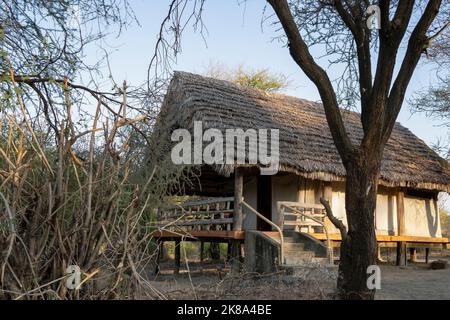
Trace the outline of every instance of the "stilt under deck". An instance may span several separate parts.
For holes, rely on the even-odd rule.
[[[330,224],[322,205],[297,202],[277,202],[277,208],[279,221],[273,222],[246,203],[242,196],[243,192],[243,173],[240,168],[236,168],[234,178],[234,197],[226,197],[182,203],[182,204],[159,210],[157,228],[152,234],[160,244],[166,241],[174,241],[176,245],[175,252],[175,272],[179,272],[180,262],[179,246],[182,241],[219,242],[228,243],[229,247],[228,252],[232,272],[239,272],[241,261],[242,245],[245,239],[245,231],[242,227],[243,223],[243,212],[242,207],[246,206],[249,211],[256,215],[258,220],[264,220],[274,231],[259,231],[280,243],[280,264],[283,264],[283,232],[288,231],[294,231],[306,234],[324,243],[328,250],[328,254],[331,264],[333,260],[333,249],[340,246],[341,238],[340,234],[327,232],[327,228]],[[377,235],[378,247],[397,247],[397,265],[406,265],[408,248],[413,262],[416,255],[416,248],[426,248],[426,262],[428,262],[429,248],[450,248],[447,238],[420,237],[404,235],[404,215],[403,194],[401,191],[397,200],[399,235]],[[331,187],[325,186],[324,197],[329,200],[331,195]]]
[[[159,228],[151,234],[162,244],[167,241],[174,241],[176,245],[175,266],[174,272],[179,273],[180,263],[179,244],[183,241],[190,241],[211,242],[228,243],[232,270],[238,273],[241,256],[241,247],[245,239],[245,230],[233,230],[235,209],[233,197],[228,197],[186,203],[160,211],[160,217]],[[307,234],[322,242],[331,249],[340,247],[341,237],[338,233],[313,232],[317,230],[324,229],[325,223],[320,223],[320,219],[325,220],[325,215],[319,205],[312,204],[285,202],[279,204],[280,220],[278,224],[284,230],[290,228]],[[397,265],[407,265],[407,253],[409,252],[411,261],[415,261],[416,248],[426,248],[426,262],[428,263],[429,248],[450,248],[447,238],[419,237],[415,236],[377,235],[377,240],[379,247],[390,247],[397,248],[397,256],[396,261]],[[281,242],[279,231],[260,231],[267,236]],[[295,213],[289,212],[286,208],[295,208]]]

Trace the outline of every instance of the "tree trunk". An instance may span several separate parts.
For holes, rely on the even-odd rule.
[[[342,299],[373,299],[376,291],[372,290],[367,287],[367,280],[368,276],[367,271],[368,266],[376,264],[377,250],[377,245],[375,232],[374,215],[376,205],[377,185],[380,167],[380,163],[379,156],[364,156],[358,155],[346,165],[346,198],[345,198],[348,229],[347,235],[341,244],[341,252],[339,270],[338,282],[337,282],[339,293]]]

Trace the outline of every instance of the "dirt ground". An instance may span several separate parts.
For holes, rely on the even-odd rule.
[[[335,285],[337,269],[311,268],[305,268],[295,276],[286,276],[283,272],[262,276],[256,276],[252,274],[243,274],[234,277],[230,276],[224,264],[202,264],[190,263],[190,273],[183,269],[179,275],[173,275],[172,262],[169,261],[162,265],[161,273],[151,282],[154,287],[169,299],[311,299],[335,299]],[[383,300],[399,299],[416,300],[422,299],[435,300],[450,299],[450,268],[443,270],[432,270],[423,261],[418,263],[410,263],[405,267],[399,267],[389,264],[381,264],[381,289],[377,291],[376,299]],[[432,253],[430,261],[440,259],[450,261],[450,251],[442,253]],[[419,261],[424,258],[419,256]]]
[[[410,264],[406,267],[399,267],[387,265],[381,267],[381,289],[377,291],[376,299],[383,300],[435,300],[450,300],[450,268],[442,270],[432,270],[423,262],[421,263]],[[432,256],[432,260],[438,259],[445,260],[450,262],[450,253]]]

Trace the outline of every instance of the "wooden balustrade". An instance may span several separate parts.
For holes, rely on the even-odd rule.
[[[225,198],[216,198],[187,202],[166,208],[160,208],[158,215],[158,227],[167,230],[200,231],[198,230],[224,230],[228,231],[232,230],[233,218],[233,213],[234,197],[227,197]]]

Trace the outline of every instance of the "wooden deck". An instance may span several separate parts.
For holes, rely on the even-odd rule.
[[[281,257],[283,257],[283,231],[287,230],[305,233],[324,243],[330,256],[330,260],[333,261],[333,248],[339,247],[341,243],[341,234],[329,233],[326,222],[326,214],[323,205],[297,202],[277,201],[278,221],[274,222],[270,221],[245,202],[242,197],[242,179],[236,179],[235,184],[235,196],[193,201],[158,209],[158,218],[152,235],[159,244],[157,263],[157,272],[159,272],[159,260],[164,247],[162,244],[167,241],[175,241],[175,266],[174,273],[179,273],[181,254],[180,249],[182,241],[200,241],[200,260],[203,261],[205,242],[216,242],[228,243],[228,251],[227,255],[232,261],[232,273],[239,273],[242,254],[242,244],[245,240],[245,230],[243,230],[243,204],[259,219],[267,219],[277,231],[267,231],[263,233],[274,239],[279,239],[281,246]],[[377,235],[378,248],[385,247],[396,247],[396,265],[408,265],[407,252],[409,251],[411,261],[415,261],[417,248],[425,248],[425,260],[428,264],[429,253],[431,248],[450,248],[449,242],[447,238],[420,237],[403,235],[401,227],[398,232],[401,236],[389,235]]]
[[[197,230],[189,231],[181,230],[177,231],[169,230],[157,230],[152,233],[152,236],[159,239],[163,241],[173,239],[182,239],[186,241],[207,240],[221,240],[219,239],[228,240],[245,240],[245,231],[238,231],[216,230]]]
[[[413,245],[419,247],[428,247],[449,248],[449,242],[448,238],[436,237],[437,238],[430,237],[408,236],[400,236],[380,235],[376,235],[377,242],[386,247],[390,246],[395,247],[397,243],[404,242],[411,246]],[[340,245],[341,238],[340,234],[329,234],[329,239],[333,242],[333,246],[336,247]],[[326,235],[322,233],[312,233],[308,234],[314,237],[319,240],[324,241],[326,240]]]
[[[236,240],[242,242],[245,238],[245,231],[234,227],[234,214],[235,206],[233,197],[224,197],[187,202],[159,210],[157,228],[151,235],[161,241],[209,241],[224,242]],[[327,233],[325,225],[326,214],[323,205],[294,202],[278,202],[279,220],[276,224],[283,230],[288,229],[305,233],[323,242],[327,242],[327,246],[340,247],[341,235],[337,233]],[[394,247],[401,245],[406,247],[445,248],[450,248],[449,238],[440,238],[401,235],[376,235],[380,247]],[[279,239],[280,234],[276,231],[263,232],[274,239]]]
[[[207,240],[232,240],[245,240],[245,231],[210,230],[197,230],[187,231],[181,230],[177,231],[169,230],[157,230],[152,233],[152,236],[163,241],[167,240],[182,239],[186,241]],[[418,236],[401,236],[377,235],[377,242],[381,243],[388,247],[391,243],[393,247],[399,242],[405,242],[409,244],[413,244],[419,247],[425,246],[450,248],[448,238],[416,237]],[[329,234],[329,238],[333,243],[335,247],[340,245],[341,238],[340,234]],[[311,236],[321,241],[325,241],[327,236],[323,233],[307,233]],[[266,231],[265,234],[273,238],[279,238],[278,232],[274,231]]]

